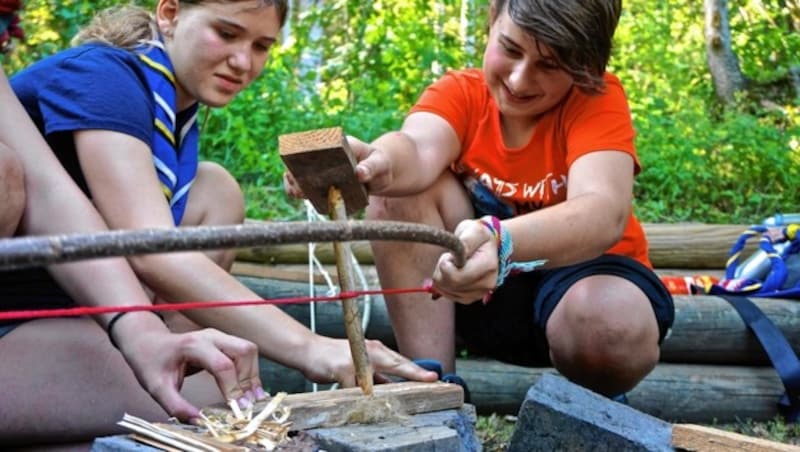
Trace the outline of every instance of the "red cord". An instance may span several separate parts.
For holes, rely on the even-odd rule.
[[[0,320],[26,320],[39,318],[62,317],[69,317],[109,313],[143,311],[180,311],[184,310],[255,305],[276,305],[334,301],[349,298],[356,298],[363,295],[383,295],[417,293],[430,293],[432,289],[428,286],[417,288],[407,288],[342,292],[335,296],[301,297],[282,298],[263,300],[190,302],[153,305],[78,307],[72,308],[12,311],[0,312]]]

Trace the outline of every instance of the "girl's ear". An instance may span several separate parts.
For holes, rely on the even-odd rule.
[[[156,22],[160,32],[166,36],[171,36],[177,20],[179,5],[179,0],[159,0],[156,9]]]

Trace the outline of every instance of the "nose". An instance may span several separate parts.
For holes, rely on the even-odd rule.
[[[252,64],[252,56],[249,48],[243,47],[237,47],[231,54],[228,59],[228,64],[235,70],[239,72],[246,72],[250,71]]]
[[[516,96],[524,93],[529,80],[533,77],[526,62],[518,62],[513,67],[508,77],[508,87]]]

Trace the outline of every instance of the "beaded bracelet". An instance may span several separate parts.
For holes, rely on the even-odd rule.
[[[106,327],[106,331],[108,336],[111,343],[115,348],[119,349],[119,348],[113,337],[112,331],[114,326],[119,319],[126,314],[133,312],[149,312],[155,315],[160,318],[162,322],[165,322],[164,316],[160,313],[155,311],[122,311],[114,315]]]
[[[522,272],[529,272],[547,263],[546,259],[521,262],[511,262],[511,256],[513,253],[513,242],[512,237],[509,231],[501,226],[500,219],[494,216],[486,215],[477,220],[488,229],[496,241],[498,250],[498,274],[495,288],[501,286],[509,275],[516,274]],[[489,291],[483,298],[484,305],[490,301],[493,291]]]

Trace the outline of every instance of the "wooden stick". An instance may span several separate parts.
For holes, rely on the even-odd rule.
[[[345,330],[350,346],[351,353],[356,371],[357,382],[364,394],[369,396],[373,395],[373,370],[366,350],[365,339],[361,326],[359,312],[355,298],[343,298],[342,302]],[[341,291],[350,292],[355,290],[355,286],[352,265],[351,253],[347,244],[342,242],[334,242],[337,272]],[[328,193],[329,207],[329,215],[332,220],[345,220],[347,215],[344,200],[338,188],[331,186]]]

